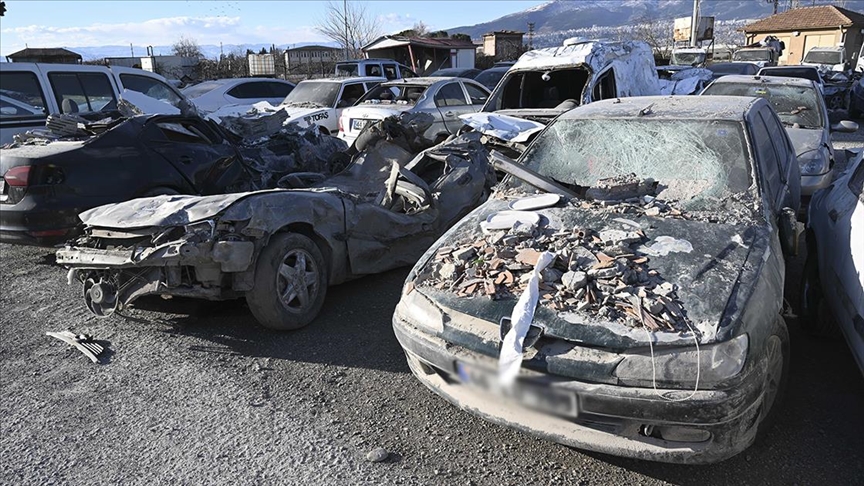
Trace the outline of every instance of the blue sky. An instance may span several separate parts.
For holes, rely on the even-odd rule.
[[[194,39],[200,44],[291,44],[301,42],[319,42],[328,40],[315,31],[316,20],[324,15],[326,1],[191,1],[187,0],[123,1],[64,1],[6,0],[7,12],[0,20],[0,47],[3,55],[28,47],[86,47],[112,45],[170,45],[182,35]],[[412,1],[373,1],[363,2],[375,17],[384,33],[392,33],[411,27],[416,21],[422,21],[434,29],[476,24],[540,4],[543,0],[513,1]]]

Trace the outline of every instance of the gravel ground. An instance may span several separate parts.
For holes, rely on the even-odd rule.
[[[331,288],[323,314],[309,327],[292,333],[276,333],[259,328],[241,301],[223,303],[153,302],[168,313],[137,310],[134,321],[116,317],[96,320],[85,310],[78,286],[66,286],[65,270],[53,264],[52,250],[0,245],[0,327],[0,378],[0,482],[5,484],[164,483],[201,484],[578,484],[860,484],[864,461],[864,381],[844,341],[811,339],[801,331],[796,318],[787,318],[793,343],[789,388],[776,424],[762,443],[723,463],[710,466],[678,466],[635,461],[575,450],[482,421],[453,407],[424,388],[411,375],[389,324],[407,268]],[[94,365],[77,351],[43,333],[68,329],[92,335],[110,350],[104,364]],[[788,264],[787,294],[792,301],[800,278],[803,255]],[[391,453],[384,463],[368,463],[365,455],[379,445]],[[837,137],[840,143],[864,145],[864,132]]]

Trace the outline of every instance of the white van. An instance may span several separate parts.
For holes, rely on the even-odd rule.
[[[73,113],[92,118],[102,112],[110,112],[117,109],[117,103],[125,89],[140,98],[142,94],[152,99],[146,105],[134,103],[145,112],[160,113],[179,113],[189,101],[161,75],[139,69],[115,66],[110,67],[70,64],[14,63],[0,63],[0,145],[13,141],[13,135],[30,129],[44,127],[48,114]]]
[[[353,60],[337,62],[335,66],[335,72],[336,76],[345,77],[384,77],[388,80],[417,77],[417,74],[408,67],[391,59],[360,59],[358,60]]]

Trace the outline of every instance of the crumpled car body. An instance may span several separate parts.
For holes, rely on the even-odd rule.
[[[263,325],[278,329],[292,329],[308,324],[320,310],[327,286],[413,263],[442,232],[486,198],[494,178],[478,135],[468,135],[416,155],[404,149],[399,141],[383,138],[369,144],[344,171],[325,180],[315,180],[314,174],[297,174],[292,188],[203,197],[173,196],[142,199],[102,207],[80,214],[87,227],[85,237],[57,252],[58,263],[68,266],[84,285],[86,304],[96,315],[105,315],[128,308],[140,296],[150,294],[183,296],[217,300],[246,295],[252,311]]]
[[[860,368],[864,373],[864,163],[859,152],[846,171],[826,189],[817,192],[811,199],[806,238],[808,249],[808,258],[805,264],[801,298],[802,316],[807,330],[816,335],[833,335],[838,327],[845,338]]]
[[[393,328],[415,376],[435,393],[482,418],[575,447],[627,457],[675,463],[707,463],[721,461],[745,449],[769,423],[783,389],[788,369],[788,335],[782,315],[785,255],[795,253],[798,183],[794,152],[783,156],[785,186],[777,175],[766,183],[770,169],[757,155],[748,127],[771,109],[764,100],[734,97],[646,97],[596,102],[561,115],[541,132],[516,164],[496,162],[496,168],[510,172],[489,199],[452,228],[423,255],[409,275],[393,317]],[[504,374],[515,356],[522,365],[512,382]]]

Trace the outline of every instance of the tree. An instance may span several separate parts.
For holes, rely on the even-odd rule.
[[[195,57],[201,60],[204,56],[199,45],[194,39],[182,36],[172,45],[172,51],[174,55],[186,57]]]
[[[337,42],[350,58],[361,58],[361,47],[371,42],[381,35],[380,30],[375,18],[367,10],[365,4],[347,1],[339,2],[330,0],[326,5],[323,18],[319,19],[315,27],[319,33]]]
[[[450,38],[458,40],[463,40],[469,42],[473,41],[472,40],[470,36],[470,35],[462,33],[451,34]]]

